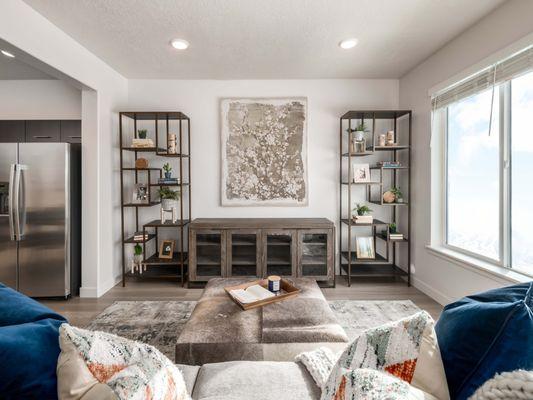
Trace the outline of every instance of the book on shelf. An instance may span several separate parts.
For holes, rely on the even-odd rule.
[[[158,181],[158,183],[163,184],[171,184],[169,183],[179,184],[180,182],[179,178],[159,178]]]
[[[154,143],[153,143],[152,139],[146,138],[147,139],[134,138],[132,142],[132,147],[141,148],[148,147],[146,148],[153,147],[154,147]]]
[[[390,233],[389,236],[389,238],[395,240],[399,240],[404,238],[404,235],[401,233]]]
[[[354,222],[357,224],[369,224],[373,223],[373,216],[369,215],[356,215],[354,218]]]
[[[400,167],[402,166],[400,162],[396,161],[379,161],[377,165],[382,168],[395,168]]]
[[[232,296],[240,302],[244,304],[247,304],[262,300],[264,300],[275,296],[276,295],[258,284],[247,287],[246,289],[235,289],[230,291],[231,296]]]
[[[143,236],[142,232],[136,232],[133,237],[133,240],[136,241],[143,241]],[[144,240],[147,240],[149,238],[149,234],[147,232],[144,236]]]

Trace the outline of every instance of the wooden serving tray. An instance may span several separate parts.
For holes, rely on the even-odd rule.
[[[244,310],[252,309],[264,306],[273,303],[296,297],[300,291],[299,289],[286,279],[281,279],[280,285],[281,289],[280,293],[276,296],[267,299],[245,304],[240,302],[240,301],[231,295],[230,291],[237,289],[246,289],[246,288],[257,284],[267,289],[268,289],[268,279],[263,279],[232,286],[225,287],[224,289],[231,299]]]

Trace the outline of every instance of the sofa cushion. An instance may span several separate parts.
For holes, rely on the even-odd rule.
[[[409,317],[374,328],[367,330],[346,347],[332,371],[322,391],[322,400],[333,398],[338,388],[339,379],[349,371],[363,368],[386,372],[439,399],[444,400],[449,398],[446,379],[434,329],[434,321],[427,312],[422,311]]]
[[[33,322],[49,318],[61,321],[67,321],[64,317],[56,313],[34,300],[0,283],[0,327],[3,326],[15,325],[29,322]]]
[[[455,399],[467,399],[481,385],[496,374],[518,369],[533,370],[533,282],[503,288],[497,289],[464,298],[445,307],[437,324],[436,329],[451,396]]]
[[[307,400],[320,399],[320,390],[302,365],[291,362],[245,361],[233,361],[221,363],[208,364],[201,367],[193,393],[193,399],[198,400],[203,399],[216,400],[301,400]]]
[[[180,364],[176,364],[176,365],[182,374],[188,393],[192,393],[194,388],[195,384],[200,368],[199,366],[195,366]]]
[[[106,384],[119,400],[131,400],[148,398],[152,400],[185,400],[190,399],[182,374],[176,366],[154,347],[106,333],[76,328],[64,323],[60,329],[60,336],[61,354],[57,364],[58,388],[59,398],[67,400],[100,400],[100,397],[89,397],[88,393],[99,384]]]
[[[44,319],[38,321],[0,327],[0,398],[5,399],[57,399],[57,389],[56,366],[59,353],[58,334],[59,326],[64,322],[53,319]]]

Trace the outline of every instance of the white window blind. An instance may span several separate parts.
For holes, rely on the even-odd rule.
[[[468,97],[519,76],[533,70],[533,46],[530,46],[491,66],[486,68],[471,76],[439,92],[432,96],[432,109],[434,110],[438,108],[445,107],[452,103]]]

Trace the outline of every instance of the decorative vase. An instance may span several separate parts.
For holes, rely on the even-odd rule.
[[[164,175],[166,179],[170,179],[171,177],[171,173],[169,170],[168,172],[164,172]]]
[[[386,135],[384,134],[380,134],[379,137],[379,146],[383,147],[384,146],[386,145]]]
[[[386,191],[383,195],[383,201],[386,203],[394,203],[396,199],[396,196],[390,191]]]

